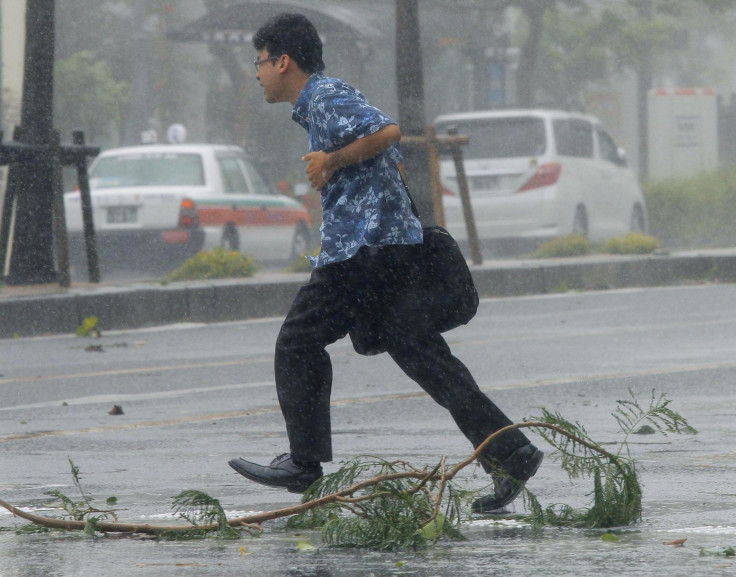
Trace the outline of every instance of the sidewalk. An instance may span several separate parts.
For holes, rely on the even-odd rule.
[[[73,333],[86,317],[96,316],[100,330],[128,329],[185,322],[218,322],[285,315],[299,287],[307,281],[308,274],[263,273],[247,279],[160,284],[155,282],[137,283],[75,283],[68,289],[56,285],[0,286],[0,338],[68,333]],[[736,282],[736,248],[728,248],[637,256],[597,255],[557,259],[491,260],[471,268],[479,293],[483,297],[557,293],[569,290],[603,290],[616,288],[658,286],[691,282]]]

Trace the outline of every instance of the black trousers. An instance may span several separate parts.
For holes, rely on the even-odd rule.
[[[417,247],[393,245],[379,248],[362,248],[353,258],[314,269],[308,284],[300,289],[279,333],[275,354],[275,375],[278,397],[287,428],[291,453],[297,461],[332,461],[330,402],[332,383],[332,366],[326,346],[346,336],[352,328],[368,323],[376,325],[388,353],[401,369],[439,404],[448,410],[461,431],[475,448],[495,431],[512,423],[503,413],[479,388],[465,365],[453,355],[441,334],[427,329],[392,310],[391,318],[384,318],[391,304],[405,289],[404,265]],[[490,446],[483,457],[501,460],[529,441],[519,430],[505,434]],[[487,459],[481,459],[481,464],[489,471]]]

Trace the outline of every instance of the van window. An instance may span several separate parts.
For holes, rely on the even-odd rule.
[[[469,136],[469,144],[463,148],[463,155],[465,159],[484,159],[518,157],[537,156],[544,154],[546,147],[544,120],[536,117],[514,117],[508,118],[480,119],[476,120],[450,121],[437,124],[436,129],[439,135],[446,134],[448,127],[457,126],[458,134]]]
[[[593,137],[592,126],[590,122],[579,119],[554,119],[553,124],[554,135],[558,154],[564,156],[591,158],[593,157]]]
[[[598,131],[599,143],[600,151],[602,159],[618,165],[623,164],[621,157],[618,152],[618,148],[613,140],[606,132],[599,128]]]

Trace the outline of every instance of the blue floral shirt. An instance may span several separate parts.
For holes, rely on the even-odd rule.
[[[396,244],[415,244],[423,242],[421,224],[411,211],[411,204],[396,167],[401,158],[399,145],[393,145],[372,159],[337,170],[320,193],[322,210],[321,249],[318,257],[308,257],[315,267],[349,259],[363,246],[382,246]],[[316,72],[308,80],[295,102],[292,118],[308,131],[310,150],[330,152],[343,147],[357,139],[374,133],[393,122],[386,114],[367,103],[365,97],[355,88],[340,80]]]

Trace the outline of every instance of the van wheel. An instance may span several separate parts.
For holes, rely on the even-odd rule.
[[[220,245],[224,251],[234,251],[239,252],[240,248],[239,237],[237,229],[231,224],[226,226],[224,230]]]
[[[583,206],[578,206],[575,213],[573,221],[572,230],[572,234],[575,235],[587,237],[588,235],[588,222],[586,210]]]
[[[309,231],[304,223],[300,222],[297,226],[294,235],[292,243],[291,258],[295,259],[308,253],[310,246],[310,236]]]
[[[643,211],[641,206],[637,204],[633,208],[632,212],[630,228],[630,232],[635,233],[646,234],[646,225]]]

